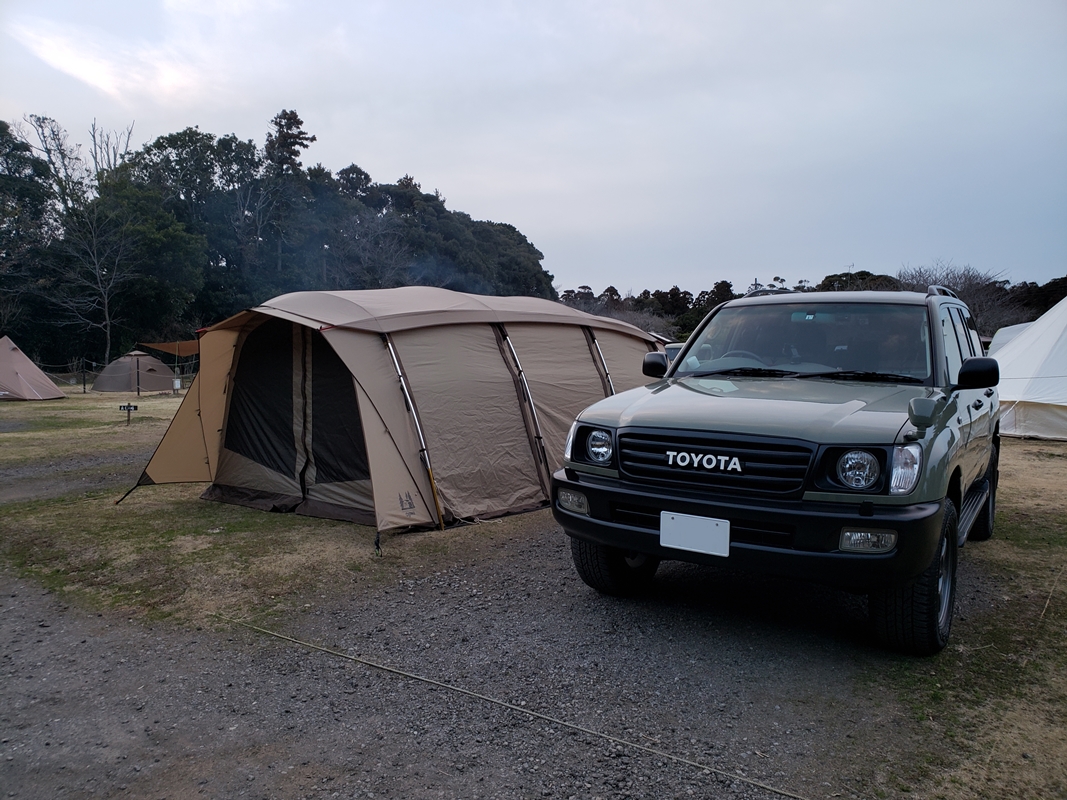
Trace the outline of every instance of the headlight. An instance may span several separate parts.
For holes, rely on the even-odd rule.
[[[847,487],[860,490],[870,488],[879,478],[880,470],[877,458],[870,452],[863,450],[852,450],[847,452],[839,459],[837,467],[837,474],[840,481]]]
[[[916,486],[921,472],[922,462],[922,453],[921,446],[915,443],[907,445],[894,447],[890,486],[890,495],[902,495],[910,493]]]
[[[594,429],[589,434],[587,438],[587,453],[592,461],[599,464],[606,464],[611,461],[613,454],[613,447],[612,436],[610,432],[599,429]]]

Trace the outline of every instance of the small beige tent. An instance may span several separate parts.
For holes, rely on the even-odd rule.
[[[6,334],[0,340],[0,400],[35,400],[62,399],[66,396],[14,343]]]
[[[158,359],[142,351],[134,350],[110,363],[98,376],[93,385],[93,391],[102,392],[151,392],[172,390],[176,376],[173,370]]]
[[[533,298],[477,296],[424,286],[383,290],[297,293],[282,296],[204,330],[200,339],[200,371],[138,484],[202,481],[212,483],[203,497],[261,508],[363,522],[384,529],[429,526],[535,508],[548,503],[550,473],[560,465],[565,438],[574,417],[583,407],[612,393],[644,384],[642,355],[658,347],[651,336],[625,323],[580,312],[561,304]]]

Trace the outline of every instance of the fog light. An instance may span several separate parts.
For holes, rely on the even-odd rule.
[[[895,531],[877,530],[864,530],[842,529],[840,544],[840,550],[853,552],[876,553],[888,552],[895,547],[897,540],[897,535]]]
[[[589,515],[589,506],[587,498],[584,494],[566,489],[560,489],[557,494],[557,499],[560,506],[565,509],[572,512],[584,515]]]

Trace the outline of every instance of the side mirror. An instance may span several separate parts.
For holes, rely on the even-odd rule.
[[[937,414],[937,410],[938,398],[917,397],[910,400],[908,411],[909,421],[920,431],[927,429],[933,425]]]
[[[642,370],[644,375],[654,378],[662,378],[666,371],[668,366],[666,354],[662,352],[657,351],[646,353],[643,359]]]
[[[957,382],[956,389],[982,389],[997,386],[999,382],[999,364],[996,359],[985,357],[973,357],[965,360],[960,369]]]

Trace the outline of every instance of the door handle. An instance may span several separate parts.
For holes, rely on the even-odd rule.
[[[983,407],[984,403],[981,399],[976,399],[972,404],[972,409],[978,410]]]

